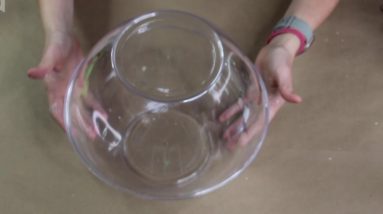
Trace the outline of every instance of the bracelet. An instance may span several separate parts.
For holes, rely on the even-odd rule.
[[[267,40],[267,44],[268,44],[277,36],[283,34],[290,33],[295,35],[300,41],[300,46],[297,52],[297,55],[299,55],[305,52],[306,48],[307,41],[305,37],[302,33],[295,29],[291,28],[282,28],[272,32],[270,36],[269,36]]]
[[[312,45],[314,38],[313,32],[311,27],[305,21],[298,18],[294,16],[289,16],[280,20],[274,28],[271,34],[268,38],[267,40],[267,44],[269,44],[276,36],[287,33],[290,33],[294,35],[298,38],[300,42],[300,46],[297,52],[297,55],[301,54],[304,52]]]

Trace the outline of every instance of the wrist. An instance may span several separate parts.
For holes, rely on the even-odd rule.
[[[74,37],[72,33],[67,31],[51,31],[46,33],[46,40],[48,43],[49,44],[56,43],[60,43],[67,44],[71,42],[72,42],[73,38]]]
[[[289,33],[284,33],[286,34],[281,34],[274,37],[269,43],[269,45],[282,47],[288,51],[291,54],[295,56],[298,52],[300,48],[301,44],[301,42],[299,38],[293,34]]]
[[[299,55],[306,51],[311,45],[313,42],[314,37],[312,29],[310,25],[304,20],[297,18],[299,17],[293,16],[287,16],[280,20],[273,29],[273,30],[269,37],[266,43],[270,43],[276,37],[282,35],[288,35],[293,36],[300,41],[299,44],[300,44],[299,48],[297,52],[297,55]],[[293,39],[288,39],[291,40]]]

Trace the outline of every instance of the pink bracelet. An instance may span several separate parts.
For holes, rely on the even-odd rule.
[[[305,47],[307,43],[305,36],[300,31],[293,28],[279,28],[281,29],[274,30],[268,38],[267,40],[267,44],[268,44],[277,36],[283,34],[290,33],[295,35],[300,41],[300,46],[297,52],[297,55],[301,54],[305,51]]]

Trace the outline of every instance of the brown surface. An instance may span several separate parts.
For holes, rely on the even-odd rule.
[[[63,133],[50,118],[47,112],[46,99],[43,88],[39,83],[28,80],[24,71],[38,62],[43,45],[43,35],[36,1],[6,0],[6,13],[0,13],[0,121],[0,209],[2,213],[170,213],[176,214],[201,213],[295,213],[380,213],[383,209],[383,60],[383,13],[379,10],[382,0],[344,0],[334,14],[317,32],[316,44],[310,51],[296,61],[294,74],[296,90],[304,97],[304,103],[298,106],[287,105],[273,122],[265,145],[256,162],[237,179],[218,191],[198,199],[170,202],[144,201],[115,191],[104,185],[88,173],[72,150]],[[84,40],[88,46],[110,29],[125,19],[149,10],[161,8],[172,8],[190,11],[209,19],[230,36],[249,54],[255,53],[261,41],[286,6],[286,1],[246,0],[194,0],[107,1],[92,1],[78,0],[78,20]],[[88,2],[95,2],[92,6]]]

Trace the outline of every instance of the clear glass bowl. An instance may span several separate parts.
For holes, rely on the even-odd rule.
[[[170,11],[159,11],[145,14],[131,20],[109,33],[91,50],[89,54],[77,68],[68,87],[65,108],[65,122],[69,138],[82,160],[92,173],[106,183],[118,189],[149,199],[177,199],[199,196],[217,189],[236,177],[253,161],[261,146],[266,134],[268,125],[268,106],[267,94],[261,78],[250,60],[229,40],[205,20],[184,12]],[[241,138],[251,136],[249,143],[238,143]]]

